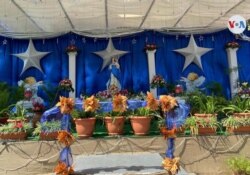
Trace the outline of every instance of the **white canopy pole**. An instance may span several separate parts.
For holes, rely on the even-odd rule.
[[[156,49],[154,50],[148,50],[146,51],[147,55],[148,63],[149,79],[149,83],[150,83],[154,76],[155,74],[156,76],[155,65],[155,55]],[[157,88],[152,89],[150,86],[150,92],[152,92],[155,98],[156,96],[157,98]]]
[[[231,97],[234,97],[237,93],[238,89],[237,88],[237,83],[239,78],[238,67],[237,69],[238,65],[237,60],[237,55],[236,51],[237,53],[238,48],[227,48],[226,50],[227,52],[228,62],[230,73],[229,71],[230,85],[231,93]]]
[[[76,92],[75,94],[76,90],[76,58],[77,52],[68,52],[69,60],[69,79],[70,79],[72,83],[72,87],[74,88],[74,92],[70,92],[69,95],[69,97],[74,98],[76,97]]]

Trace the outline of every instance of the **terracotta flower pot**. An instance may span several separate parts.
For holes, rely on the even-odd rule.
[[[201,135],[215,135],[216,133],[216,129],[207,127],[202,128],[204,127],[199,127],[198,130],[198,134]]]
[[[0,139],[7,140],[25,140],[27,136],[27,133],[25,132],[16,132],[14,133],[9,133],[3,134],[5,133],[0,133]]]
[[[93,117],[93,118],[76,119],[75,118],[76,130],[79,138],[87,138],[92,136],[94,131],[96,120],[97,119]]]
[[[238,118],[245,117],[250,117],[250,113],[234,113],[233,116],[236,117],[240,117]]]
[[[135,135],[147,135],[150,128],[150,126],[151,118],[146,116],[132,116],[130,119],[131,125]]]
[[[250,133],[250,126],[241,126],[237,128],[227,128],[227,131],[232,134],[246,133]]]
[[[40,140],[56,140],[58,136],[58,131],[54,131],[56,132],[41,132],[40,135]]]
[[[110,117],[106,117],[104,118],[105,122],[105,125],[109,135],[121,135],[123,134],[123,130],[125,121],[125,117],[121,116],[117,116],[114,118]]]

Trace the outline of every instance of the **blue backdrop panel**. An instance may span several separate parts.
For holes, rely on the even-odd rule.
[[[206,83],[213,82],[219,82],[224,88],[224,95],[230,97],[230,89],[228,73],[228,65],[225,44],[230,41],[235,41],[234,36],[227,30],[211,34],[202,34],[203,40],[199,40],[201,35],[194,35],[195,41],[199,47],[213,48],[214,49],[201,57],[203,68],[203,72],[198,66],[193,63],[187,67],[183,72],[182,69],[186,58],[180,54],[173,51],[173,50],[187,47],[190,38],[180,34],[177,40],[176,35],[168,35],[152,31],[148,31],[129,36],[113,38],[113,42],[116,49],[121,50],[130,52],[121,57],[119,61],[121,68],[122,88],[137,92],[149,90],[147,54],[144,49],[146,43],[153,43],[157,45],[156,60],[156,74],[162,75],[167,82],[177,84],[182,76],[186,77],[189,72],[195,72],[206,77]],[[4,81],[11,85],[16,85],[19,80],[29,76],[33,76],[38,80],[42,80],[50,83],[55,86],[59,83],[61,79],[68,77],[68,56],[64,49],[74,40],[76,46],[80,49],[77,55],[76,74],[76,93],[78,96],[82,93],[90,95],[106,88],[106,84],[110,76],[110,71],[107,66],[102,72],[101,69],[103,59],[92,53],[94,52],[106,49],[108,42],[108,38],[100,39],[91,38],[69,33],[59,37],[51,39],[47,39],[33,40],[36,50],[46,52],[51,52],[41,60],[41,64],[44,74],[35,68],[31,68],[26,71],[20,76],[24,62],[11,54],[13,54],[25,52],[28,46],[29,41],[0,37],[0,81]],[[250,81],[249,67],[250,61],[250,44],[246,41],[237,41],[241,46],[237,53],[239,66],[240,81]],[[3,46],[2,41],[7,38],[7,44]]]

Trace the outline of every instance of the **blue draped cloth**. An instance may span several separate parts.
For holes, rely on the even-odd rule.
[[[165,122],[165,124],[168,130],[174,129],[172,128],[174,127],[178,128],[182,125],[183,125],[186,119],[187,118],[190,111],[190,106],[182,99],[177,97],[178,107],[177,107],[173,110],[169,111],[171,112],[166,113]],[[168,147],[165,154],[166,156],[167,157],[172,159],[173,157],[174,159],[174,153],[175,147],[174,149],[175,143],[175,138],[168,138],[167,141]]]
[[[116,78],[120,83],[121,80],[121,73],[120,69],[118,69],[115,65],[111,65],[111,72]]]
[[[129,51],[132,54],[126,54],[119,59],[121,82],[122,89],[127,89],[136,92],[145,92],[149,90],[149,79],[147,55],[143,50],[147,41],[149,43],[154,43],[158,46],[155,58],[156,74],[160,74],[169,83],[178,83],[181,77],[186,77],[190,72],[194,72],[206,78],[206,83],[217,82],[221,84],[223,88],[223,94],[229,98],[230,96],[230,83],[228,75],[228,64],[227,55],[224,47],[227,42],[235,40],[235,36],[228,30],[224,30],[219,32],[206,34],[202,34],[204,40],[199,40],[200,35],[193,35],[198,47],[212,48],[214,49],[201,56],[203,71],[196,64],[192,63],[182,72],[185,61],[185,57],[179,53],[173,52],[173,50],[187,47],[190,37],[181,36],[177,39],[175,35],[169,35],[158,32],[151,31],[147,31],[135,34],[132,36],[126,36],[113,38],[114,47],[119,50]],[[103,63],[103,59],[92,53],[107,48],[108,41],[104,37],[97,40],[94,38],[82,36],[73,33],[69,33],[64,35],[48,39],[37,39],[33,41],[35,49],[41,52],[51,52],[40,60],[41,66],[44,73],[33,67],[26,71],[20,76],[23,66],[23,61],[12,54],[16,54],[25,52],[29,44],[29,40],[7,38],[0,36],[0,41],[7,40],[7,45],[0,44],[0,81],[6,82],[10,85],[16,86],[19,80],[29,76],[34,76],[37,81],[42,81],[47,82],[53,87],[57,87],[60,81],[69,75],[68,65],[69,63],[68,56],[65,49],[73,39],[76,45],[80,50],[77,55],[76,72],[76,93],[78,97],[82,94],[90,95],[106,89],[106,83],[110,77],[110,71],[107,67],[100,71]],[[239,80],[249,82],[250,78],[249,69],[250,61],[249,57],[250,53],[250,43],[245,41],[237,40],[241,47],[237,51],[239,70]],[[44,99],[48,99],[45,94],[37,94]],[[250,35],[249,31],[245,31],[247,35]],[[132,43],[132,40],[137,41]]]
[[[65,163],[67,166],[68,167],[72,166],[73,162],[73,156],[72,158],[71,148],[69,147],[64,147],[61,151],[60,153],[59,160]]]

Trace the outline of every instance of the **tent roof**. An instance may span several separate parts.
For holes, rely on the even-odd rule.
[[[250,0],[0,0],[0,34],[5,36],[16,37],[46,37],[59,35],[66,32],[72,31],[80,34],[100,37],[107,36],[111,36],[121,34],[127,34],[140,31],[146,29],[152,29],[161,31],[182,33],[189,32],[200,32],[207,33],[226,28],[227,20],[233,15],[238,14],[249,20],[250,16]]]

